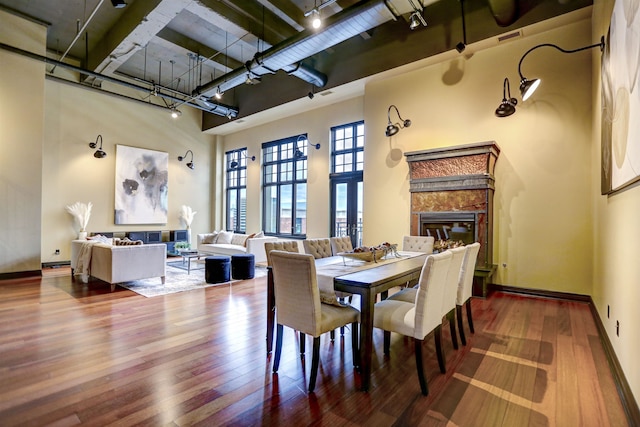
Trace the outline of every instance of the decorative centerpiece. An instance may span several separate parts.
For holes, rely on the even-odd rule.
[[[398,257],[397,250],[397,244],[392,244],[385,242],[377,246],[361,246],[353,249],[353,251],[347,252],[341,252],[337,254],[346,258],[356,259],[367,262],[376,262],[390,253]]]
[[[187,235],[189,244],[191,241],[191,224],[195,215],[197,212],[192,210],[192,208],[186,205],[182,205],[180,211],[179,217],[184,223],[188,231]]]
[[[80,240],[85,240],[87,236],[86,226],[87,226],[91,215],[92,203],[90,202],[86,203],[77,202],[72,205],[66,206],[67,212],[71,214],[80,227],[78,238]]]

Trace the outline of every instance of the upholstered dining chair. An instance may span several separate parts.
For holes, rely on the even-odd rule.
[[[471,303],[473,280],[475,270],[475,266],[480,247],[480,243],[476,242],[465,246],[466,250],[461,272],[460,279],[458,286],[456,304],[456,317],[457,317],[459,333],[462,344],[466,346],[466,338],[464,332],[462,317],[462,306],[466,305],[466,311],[469,328],[471,333],[474,333],[474,329],[472,316]]]
[[[441,307],[441,319],[446,317],[449,323],[453,348],[458,349],[457,337],[455,324],[456,302],[456,298],[458,290],[458,285],[464,257],[466,251],[466,247],[457,247],[459,248],[450,249],[444,252],[450,252],[452,257],[444,284],[444,289]],[[412,303],[416,301],[417,292],[417,288],[407,288],[390,296],[388,299]]]
[[[303,247],[306,254],[311,254],[315,259],[319,259],[329,257],[333,255],[332,253],[330,239],[328,238],[318,238],[316,239],[307,239],[303,240]]]
[[[351,323],[353,366],[358,366],[359,357],[358,350],[358,324],[360,320],[360,311],[350,306],[338,306],[321,303],[319,290],[316,277],[316,270],[313,256],[306,254],[300,254],[281,251],[271,251],[271,260],[274,277],[277,325],[276,347],[273,368],[274,373],[278,371],[282,347],[283,333],[283,327],[287,326],[301,332],[301,343],[305,338],[305,334],[313,336],[313,350],[311,370],[309,384],[309,393],[314,391],[319,363],[320,343],[320,335]]]
[[[435,238],[432,236],[404,236],[402,250],[404,251],[421,252],[429,254],[433,253],[433,249],[435,241]]]
[[[440,253],[427,256],[420,275],[414,303],[389,299],[376,303],[374,307],[374,326],[384,330],[384,353],[389,355],[391,331],[414,338],[415,354],[417,371],[422,394],[428,396],[428,389],[423,367],[422,348],[424,339],[430,332],[434,331],[435,344],[440,372],[445,373],[445,363],[441,340],[441,333],[442,321],[441,310],[445,284],[452,256],[450,250]]]
[[[292,240],[282,240],[280,241],[266,242],[264,243],[267,260],[267,265],[270,266],[272,265],[270,257],[270,251],[276,250],[296,253],[300,253],[298,241]]]
[[[349,252],[353,251],[353,248],[351,238],[348,236],[342,236],[340,237],[330,237],[330,242],[332,253],[334,256],[342,252]]]

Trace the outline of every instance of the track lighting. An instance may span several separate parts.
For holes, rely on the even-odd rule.
[[[170,109],[171,113],[171,117],[175,119],[176,118],[180,117],[182,113],[181,112],[181,111],[174,107],[171,107]]]
[[[521,81],[520,84],[520,90],[523,101],[527,100],[537,88],[542,80],[539,79],[534,79],[530,80],[524,77],[521,71],[521,66],[525,57],[534,50],[543,47],[552,47],[564,53],[574,53],[597,47],[603,52],[605,45],[604,37],[601,37],[600,43],[595,44],[572,50],[566,50],[554,44],[546,43],[537,45],[529,49],[521,58],[518,65],[518,70]]]
[[[427,28],[427,23],[422,15],[422,8],[417,7],[413,0],[408,0],[413,9],[413,11],[410,16],[409,21],[410,22],[409,27],[412,31],[422,25]]]
[[[315,29],[319,29],[322,24],[322,23],[319,10],[315,9],[313,10],[312,27]]]
[[[178,160],[181,161],[182,161],[186,158],[187,154],[191,154],[191,161],[186,163],[186,166],[191,169],[193,170],[195,166],[193,162],[193,153],[191,150],[187,150],[187,151],[184,156],[178,156]]]
[[[388,124],[385,131],[385,136],[390,137],[398,133],[400,129],[408,127],[411,125],[411,121],[409,119],[403,120],[396,106],[391,104],[388,109]],[[401,122],[393,124],[390,119],[391,109],[395,109],[397,115]]]
[[[103,158],[107,156],[106,152],[102,150],[102,136],[98,135],[95,142],[90,142],[89,144],[90,148],[94,149],[94,148],[98,147],[98,148],[94,154],[95,159],[96,158]],[[99,148],[98,145],[98,139],[100,142]]]
[[[114,8],[123,8],[128,5],[127,4],[124,0],[111,0],[111,2]]]
[[[219,100],[220,99],[222,98],[223,93],[221,91],[219,85],[216,90],[215,97],[215,98]]]
[[[325,7],[335,2],[337,0],[327,0],[316,6],[314,0],[314,8],[304,13],[304,16],[307,17],[312,16],[312,21],[311,21],[313,29],[317,29],[321,27],[322,23],[320,15],[320,10]]]
[[[515,107],[517,104],[517,99],[511,97],[510,90],[510,86],[508,78],[505,78],[503,85],[503,98],[501,103],[497,109],[496,108],[495,115],[498,117],[507,117],[515,113],[516,110]]]
[[[246,150],[241,150],[243,151],[238,151],[238,156],[237,160],[234,160],[230,162],[229,167],[230,169],[234,169],[238,167],[242,158],[247,159],[251,159],[249,160],[254,161],[256,160],[256,156],[247,157]]]

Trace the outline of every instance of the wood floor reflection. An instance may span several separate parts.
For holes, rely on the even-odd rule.
[[[494,292],[488,299],[473,300],[475,335],[467,332],[467,345],[453,350],[448,327],[442,327],[447,373],[439,373],[432,336],[424,344],[425,367],[431,393],[426,398],[420,394],[411,339],[392,334],[390,358],[382,353],[382,331],[375,330],[371,389],[369,393],[358,392],[359,378],[351,363],[350,330],[331,343],[328,336],[322,338],[320,366],[315,394],[306,393],[312,341],[307,342],[307,359],[300,360],[296,333],[287,329],[278,375],[271,374],[272,361],[265,348],[265,278],[148,299],[127,290],[98,281],[85,284],[70,281],[68,268],[47,272],[42,279],[0,280],[0,424],[4,426],[139,425],[155,426],[164,425],[253,425],[506,426],[623,426],[627,423],[588,304]]]

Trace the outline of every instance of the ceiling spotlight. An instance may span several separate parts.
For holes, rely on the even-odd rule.
[[[102,150],[102,136],[98,135],[95,142],[90,142],[89,144],[90,148],[94,149],[94,148],[98,147],[98,141],[99,139],[100,143],[99,147],[94,154],[95,159],[96,158],[103,158],[107,156],[106,152]]]
[[[391,104],[388,109],[388,124],[385,131],[385,136],[390,137],[398,133],[401,128],[405,128],[411,126],[411,122],[409,119],[403,120],[396,106]],[[397,115],[401,122],[393,124],[390,118],[391,109],[395,109]]]
[[[528,99],[538,87],[541,81],[540,79],[532,79],[530,80],[524,77],[521,71],[521,66],[525,57],[534,50],[543,47],[552,47],[564,53],[574,53],[593,48],[600,47],[601,52],[605,46],[604,35],[599,43],[571,50],[566,50],[554,44],[546,43],[537,45],[529,49],[521,58],[518,65],[518,71],[521,79],[520,88],[522,99],[524,101]]]
[[[412,31],[422,25],[427,28],[427,23],[424,19],[422,15],[422,9],[417,7],[415,3],[411,0],[408,0],[413,9],[413,13],[411,13],[409,20],[410,24],[409,27]]]
[[[114,8],[123,8],[128,5],[127,4],[124,0],[111,0],[111,2]]]
[[[171,113],[171,117],[175,119],[176,118],[180,117],[182,113],[181,112],[181,111],[174,107],[173,107],[171,108],[170,109]]]
[[[319,10],[317,9],[313,9],[312,14],[313,18],[312,19],[312,27],[315,29],[319,29],[322,24],[322,23]]]
[[[191,150],[187,150],[187,151],[184,156],[178,156],[178,160],[181,161],[182,161],[186,158],[187,154],[191,154],[191,161],[186,163],[186,166],[191,169],[193,170],[195,166],[193,162],[193,153]]]
[[[223,94],[220,90],[220,89],[219,85],[218,87],[215,94],[215,98],[219,100],[220,99],[221,99]]]
[[[495,115],[498,117],[507,117],[515,113],[516,110],[515,107],[517,104],[517,99],[511,97],[510,90],[509,79],[505,77],[503,85],[503,98],[501,103],[497,109],[496,108]]]

